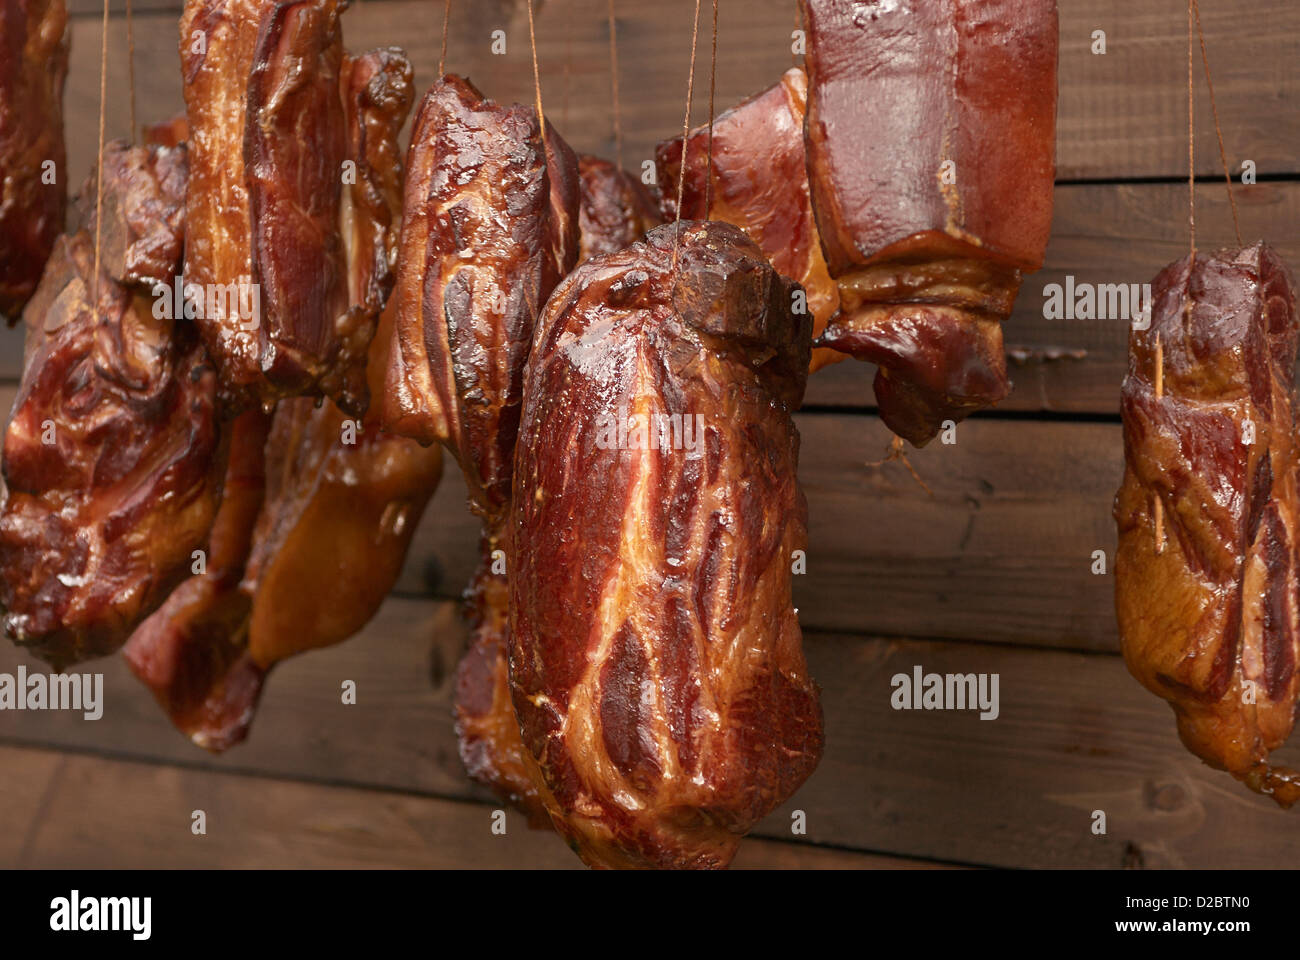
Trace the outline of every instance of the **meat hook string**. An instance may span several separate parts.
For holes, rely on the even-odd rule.
[[[1225,151],[1222,132],[1217,112],[1217,106],[1199,10],[1199,0],[1191,0],[1210,100],[1213,119],[1225,181],[1225,186],[1230,205],[1238,247],[1242,246],[1242,239],[1238,217],[1238,213]]]
[[[611,73],[611,93],[613,108],[613,114],[616,160],[619,171],[623,171],[623,143],[621,125],[618,64],[616,37],[616,24],[614,10],[614,0],[608,0],[608,22],[610,57]]]
[[[527,4],[530,43],[535,93],[535,103],[543,149],[548,156],[549,163],[549,152],[546,148],[546,132],[540,85],[534,23],[533,6],[532,0],[526,0]]]
[[[96,217],[94,271],[92,286],[92,309],[98,312],[98,296],[100,265],[100,243],[102,216],[102,177],[105,119],[106,88],[109,11],[109,0],[104,0],[103,5],[101,48],[101,68],[97,158],[96,171]]]
[[[441,40],[441,47],[438,71],[438,78],[440,82],[443,77],[445,69],[450,8],[451,6],[451,0],[444,0],[444,9]]]
[[[709,123],[708,127],[705,180],[705,220],[711,219],[712,162],[714,123],[714,102],[716,73],[718,26],[718,0],[712,0],[712,43],[709,100]],[[683,146],[683,167],[685,158],[685,140]]]
[[[689,125],[693,93],[693,86],[700,8],[700,0],[695,0],[695,6],[686,107],[683,124],[682,152],[680,161],[676,200],[676,213],[674,223],[674,244],[671,265],[671,270],[675,272],[677,264],[680,233],[681,210],[684,196],[684,183],[689,142]]]

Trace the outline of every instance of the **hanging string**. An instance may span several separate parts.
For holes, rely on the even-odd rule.
[[[611,74],[611,80],[616,161],[619,170],[623,171],[623,145],[621,125],[618,65],[616,35],[616,24],[614,12],[614,0],[608,0],[608,19]]]
[[[1188,0],[1187,41],[1187,83],[1188,105],[1188,150],[1189,166],[1188,189],[1190,254],[1192,268],[1195,264],[1196,248],[1195,221],[1195,192],[1194,109],[1193,62],[1193,0]]]
[[[1225,181],[1225,185],[1230,205],[1238,247],[1242,246],[1242,240],[1235,197],[1225,151],[1223,137],[1217,111],[1217,107],[1203,31],[1200,18],[1198,0],[1192,0],[1192,4],[1211,104],[1214,123]]]
[[[527,0],[530,45],[531,50],[535,92],[535,102],[539,125],[539,129],[545,139],[545,119],[542,104],[535,34],[532,0]]]
[[[135,52],[133,30],[133,19],[132,0],[126,0],[126,21],[128,40],[128,57],[129,93],[131,144],[135,146],[137,135],[136,102],[136,91],[134,67],[134,56]]]
[[[709,121],[707,137],[706,171],[705,184],[705,219],[711,219],[712,180],[713,128],[715,110],[714,105],[717,53],[718,21],[718,0],[713,0],[712,7],[712,43],[709,100]]]
[[[701,0],[695,0],[695,5],[686,106],[683,126],[682,149],[677,188],[675,225],[680,223],[684,192],[684,185],[689,145],[689,125],[693,95],[693,88],[700,8]],[[676,269],[680,236],[679,226],[674,233],[674,244],[672,260],[672,269]]]
[[[438,77],[440,81],[445,74],[445,66],[448,37],[449,17],[451,5],[451,0],[444,0],[444,11],[441,40],[441,48],[438,69]]]
[[[106,89],[109,12],[109,0],[104,0],[102,25],[100,93],[98,139],[96,174],[96,225],[94,249],[94,271],[92,283],[92,309],[98,312],[98,301],[100,266],[100,246],[102,215],[102,176],[104,145]]]

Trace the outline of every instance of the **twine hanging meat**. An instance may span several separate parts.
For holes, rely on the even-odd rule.
[[[0,590],[6,630],[16,642],[59,667],[113,651],[186,573],[194,550],[205,544],[217,506],[222,474],[215,378],[193,327],[150,293],[178,272],[185,177],[185,148],[110,146],[105,151],[101,265],[95,277],[94,175],[87,186],[87,223],[77,232],[59,238],[44,277],[25,314],[28,332],[24,373],[4,442],[5,499],[0,514]]]
[[[816,220],[829,272],[839,285],[840,309],[817,343],[879,365],[874,386],[881,417],[893,431],[918,446],[930,441],[946,420],[956,421],[1005,397],[1009,390],[1000,322],[1009,315],[1024,272],[1040,267],[1050,229],[1053,196],[1058,28],[1055,0],[949,0],[943,3],[860,4],[852,0],[800,0],[808,34],[807,168]]]
[[[791,554],[805,545],[806,505],[797,480],[798,436],[790,415],[802,399],[809,360],[810,316],[791,312],[797,286],[775,272],[755,244],[731,224],[687,223],[656,228],[641,243],[581,265],[556,289],[538,326],[527,374],[513,498],[514,569],[510,579],[510,684],[528,755],[548,792],[552,821],[588,864],[607,867],[722,867],[730,861],[743,834],[800,786],[821,757],[822,720],[817,689],[807,674],[791,592]]]
[[[1267,756],[1291,734],[1300,687],[1297,576],[1298,510],[1294,369],[1298,333],[1294,284],[1286,267],[1273,249],[1259,242],[1251,247],[1186,257],[1164,269],[1153,281],[1150,329],[1132,331],[1122,397],[1126,466],[1114,510],[1120,536],[1116,564],[1116,607],[1126,663],[1135,677],[1174,708],[1182,741],[1199,757],[1287,807],[1300,798],[1300,772],[1270,765]]]
[[[813,336],[820,335],[839,306],[838,288],[827,272],[811,204],[803,131],[808,82],[803,71],[792,67],[777,84],[718,116],[713,122],[711,154],[708,125],[692,131],[687,143],[687,172],[682,184],[682,219],[716,219],[739,226],[758,244],[777,271],[800,282],[808,302],[797,306],[813,315]],[[666,220],[677,219],[677,193],[682,164],[682,137],[660,143],[656,150],[658,179]],[[844,354],[820,346],[812,351],[812,371],[846,358]]]
[[[356,422],[331,402],[300,397],[280,400],[272,418],[253,407],[235,420],[225,491],[214,527],[206,569],[187,580],[131,638],[126,659],[181,730],[201,746],[217,752],[246,737],[266,674],[275,663],[302,651],[338,643],[355,633],[373,616],[397,578],[418,521],[441,476],[441,452],[380,432],[380,405]],[[386,48],[344,58],[340,71],[347,120],[345,141],[356,175],[342,194],[344,281],[349,313],[365,326],[375,324],[393,286],[403,173],[398,137],[412,102],[411,67],[402,50]],[[392,318],[379,322],[366,370],[371,392],[382,392],[392,338]]]
[[[483,561],[468,594],[472,641],[457,673],[456,719],[461,755],[471,776],[529,809],[533,785],[520,773],[518,728],[505,690],[505,578],[510,566],[505,525],[510,495],[524,370],[538,313],[554,287],[576,261],[579,243],[579,186],[577,157],[547,123],[544,133],[534,110],[518,105],[504,107],[484,98],[467,80],[448,74],[428,92],[417,114],[411,140],[396,293],[397,339],[387,385],[386,428],[426,442],[441,442],[452,452],[465,474],[471,509],[483,519]]]
[[[69,54],[68,18],[64,0],[0,0],[0,313],[13,325],[37,286],[57,238],[64,231],[67,179],[62,104]]]
[[[224,395],[234,404],[258,402],[268,406],[281,396],[326,395],[352,416],[361,416],[369,402],[364,368],[377,310],[359,310],[347,277],[349,256],[341,237],[362,227],[349,219],[374,214],[373,204],[354,206],[352,187],[362,179],[386,177],[388,156],[357,158],[348,123],[349,98],[381,94],[371,105],[379,112],[408,109],[410,74],[404,56],[362,69],[377,70],[381,85],[372,84],[373,76],[358,77],[343,48],[341,17],[346,0],[187,0],[180,27],[184,91],[191,132],[193,173],[187,204],[187,279],[206,295],[198,323],[220,371]]]

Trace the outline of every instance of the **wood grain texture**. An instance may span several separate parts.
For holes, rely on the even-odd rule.
[[[958,426],[954,445],[936,442],[908,456],[933,495],[919,486],[899,462],[872,465],[886,455],[890,435],[874,415],[822,413],[796,415],[801,437],[800,475],[809,505],[808,573],[795,577],[795,602],[805,627],[887,635],[938,637],[1117,652],[1111,576],[1091,574],[1093,550],[1105,550],[1108,570],[1116,541],[1110,505],[1122,474],[1122,443],[1119,424],[1021,421],[975,417]],[[448,469],[418,529],[395,591],[402,595],[458,599],[478,561],[478,521],[467,512],[464,482],[458,470]],[[12,385],[0,387],[0,408],[12,405]]]
[[[1102,179],[1182,175],[1186,168],[1186,22],[1182,10],[1164,0],[1059,0],[1061,31],[1058,170],[1060,179]],[[1233,170],[1245,159],[1254,160],[1260,173],[1300,173],[1300,75],[1293,66],[1300,57],[1300,7],[1289,0],[1256,0],[1245,14],[1233,0],[1206,0],[1200,5],[1223,132]],[[654,142],[680,129],[690,53],[692,0],[617,0],[622,104],[628,165],[652,158]],[[605,0],[549,0],[538,7],[537,37],[544,98],[548,114],[577,149],[612,154]],[[468,74],[493,98],[531,102],[532,86],[525,9],[520,0],[464,0],[453,5],[448,68]],[[791,61],[791,32],[796,25],[794,0],[720,2],[716,102],[720,110],[773,83]],[[402,44],[414,60],[420,89],[432,82],[440,47],[442,4],[433,0],[369,0],[355,4],[345,17],[345,37],[352,50],[380,44]],[[140,0],[135,19],[138,114],[143,119],[163,116],[180,106],[176,40],[177,0]],[[98,102],[100,5],[91,0],[74,0],[73,63],[66,101],[73,173],[83,172],[94,143]],[[109,136],[127,132],[126,43],[122,0],[113,0],[114,18],[110,32]],[[1197,62],[1198,174],[1221,174],[1206,88]],[[697,57],[696,120],[707,115],[708,55]],[[494,28],[507,31],[507,54],[495,57],[489,49]],[[1107,54],[1091,53],[1095,30],[1106,31]],[[700,52],[708,54],[708,18],[702,15]]]
[[[795,578],[795,604],[805,627],[893,635],[959,638],[1094,650],[1118,651],[1110,575],[1091,574],[1092,551],[1105,550],[1108,570],[1116,539],[1110,506],[1124,469],[1120,424],[1017,421],[975,417],[958,426],[952,446],[937,441],[908,455],[934,496],[919,486],[900,462],[871,466],[887,454],[890,434],[875,416],[823,413],[796,415],[801,437],[800,476],[809,505],[808,573]],[[469,515],[460,474],[448,470],[419,530],[396,590],[407,595],[434,594],[448,599],[459,596],[478,561],[477,521]]]
[[[1169,262],[1187,253],[1186,186],[1177,184],[1094,184],[1057,187],[1053,229],[1043,270],[1026,278],[1012,316],[1004,326],[1014,390],[1000,410],[1118,414],[1119,387],[1127,364],[1127,319],[1051,320],[1044,318],[1045,288],[1073,276],[1077,284],[1146,284]],[[1244,241],[1263,238],[1275,245],[1295,269],[1300,269],[1300,239],[1294,225],[1300,222],[1300,182],[1271,182],[1236,188]],[[872,365],[848,361],[825,368],[809,379],[807,406],[873,409]],[[1224,185],[1210,183],[1197,188],[1198,238],[1203,250],[1235,243]],[[0,378],[17,378],[21,373],[23,330],[0,327]]]
[[[813,633],[804,639],[811,671],[822,687],[828,741],[823,763],[799,792],[758,827],[758,836],[790,839],[791,811],[806,811],[809,842],[949,862],[1006,866],[1282,867],[1300,857],[1300,836],[1288,814],[1196,760],[1177,741],[1171,711],[1128,676],[1119,657],[947,642],[891,640]],[[64,713],[0,712],[0,740],[192,766],[201,769],[368,787],[496,804],[463,777],[450,719],[450,670],[466,636],[451,604],[391,598],[372,625],[347,644],[288,662],[274,673],[250,741],[219,759],[204,754],[177,734],[116,658],[104,661],[106,704],[103,720],[91,722]],[[206,781],[168,770],[127,796],[82,783],[70,792],[91,826],[65,848],[51,838],[35,847],[51,856],[86,856],[97,841],[122,854],[145,846],[154,820],[171,818],[183,847],[188,812],[202,805],[218,823],[240,809],[237,829],[264,837],[247,863],[281,864],[291,851],[294,818],[310,824],[323,807],[289,803],[290,813],[267,811],[270,827],[258,827],[253,813],[275,801],[264,782],[228,778],[211,800],[196,786],[180,800],[151,800]],[[987,721],[968,711],[896,711],[890,707],[890,677],[920,664],[926,671],[1000,674],[1000,717]],[[390,794],[370,792],[374,820],[356,828],[354,857],[396,858],[403,843],[423,844],[407,814],[395,813]],[[483,808],[471,808],[472,829],[449,825],[467,838],[455,854],[464,865],[493,862]],[[345,678],[357,681],[357,705],[342,706],[338,690]],[[1107,834],[1095,837],[1090,830],[1094,809],[1107,812]],[[0,671],[13,672],[16,655],[7,645],[0,652]],[[431,812],[418,829],[443,831]],[[1297,743],[1277,755],[1284,761],[1300,754]]]
[[[35,749],[0,746],[0,765],[8,774],[0,798],[23,800],[30,789],[14,791],[13,780],[43,788],[39,813],[26,824],[12,821],[0,853],[0,868],[81,869],[267,868],[366,869],[376,868],[577,869],[582,864],[551,834],[528,830],[519,817],[508,818],[505,836],[491,833],[492,807],[475,803],[137,763]],[[755,839],[744,846],[734,865],[740,869],[933,869],[937,865],[900,858],[831,849],[800,843]],[[191,833],[192,813],[198,809],[206,814],[207,833]]]
[[[1118,414],[1119,387],[1127,368],[1128,319],[1046,319],[1046,288],[1052,284],[1064,286],[1068,275],[1078,284],[1148,284],[1164,266],[1188,253],[1187,188],[1185,184],[1092,184],[1056,187],[1052,231],[1043,269],[1025,278],[1012,315],[1003,326],[1013,390],[999,410]],[[1300,182],[1269,182],[1235,187],[1243,240],[1247,245],[1261,238],[1275,246],[1295,271],[1300,269]],[[810,379],[806,404],[818,406],[875,407],[871,388],[874,366],[848,361],[823,369]],[[1198,247],[1204,252],[1236,244],[1225,184],[1221,182],[1197,185],[1196,208]]]

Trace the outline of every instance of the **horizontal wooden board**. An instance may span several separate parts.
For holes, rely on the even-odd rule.
[[[822,629],[915,636],[962,638],[1084,649],[1117,650],[1111,576],[1091,573],[1093,550],[1104,550],[1108,568],[1116,539],[1110,504],[1123,473],[1122,444],[1119,424],[972,419],[957,427],[955,444],[936,442],[908,456],[931,492],[918,485],[900,462],[871,465],[886,455],[890,435],[875,416],[824,413],[798,415],[801,444],[800,474],[809,506],[808,573],[795,578],[795,601],[804,625]],[[415,538],[398,590],[403,593],[458,597],[478,562],[478,524],[465,507],[465,489],[459,472],[448,470]]]
[[[1052,234],[1042,270],[1025,278],[1013,314],[1003,327],[1014,391],[999,407],[1003,410],[1118,414],[1120,385],[1127,368],[1128,319],[1046,319],[1049,285],[1064,287],[1070,276],[1076,285],[1149,284],[1163,267],[1189,253],[1187,184],[1058,185],[1056,191]],[[1235,187],[1243,243],[1265,240],[1276,247],[1294,270],[1300,269],[1300,182],[1268,182]],[[874,407],[871,383],[875,367],[847,360],[818,372],[808,383],[807,405]],[[1197,247],[1204,252],[1237,245],[1225,184],[1221,182],[1198,185],[1196,193]]]
[[[1036,412],[1117,414],[1119,386],[1127,368],[1127,318],[1090,319],[1047,319],[1045,307],[1049,285],[1064,286],[1070,276],[1076,285],[1148,284],[1166,264],[1187,254],[1187,190],[1185,184],[1076,184],[1057,187],[1053,231],[1042,270],[1025,278],[1013,313],[1003,328],[1014,391],[999,409]],[[1300,182],[1267,182],[1235,189],[1244,243],[1265,239],[1276,247],[1288,262],[1300,268],[1300,240],[1294,226],[1300,222]],[[807,406],[873,409],[873,365],[847,361],[820,370],[808,383]],[[1199,249],[1210,250],[1235,244],[1233,223],[1223,184],[1198,185],[1196,208]],[[0,327],[0,377],[15,378],[21,374],[23,329]]]
[[[758,827],[757,835],[790,840],[791,811],[806,811],[809,843],[950,862],[1018,867],[1284,867],[1300,857],[1300,836],[1290,815],[1197,761],[1178,743],[1171,711],[1128,676],[1119,657],[984,645],[807,633],[809,669],[822,686],[828,748],[822,764],[798,793]],[[178,736],[116,657],[95,665],[105,673],[105,713],[98,722],[63,713],[0,712],[0,742],[95,751],[124,759],[160,761],[206,769],[494,802],[466,781],[457,758],[450,716],[452,669],[466,635],[451,604],[392,598],[362,635],[346,644],[287,662],[272,675],[251,740],[220,758],[209,757]],[[254,810],[271,803],[264,781],[223,779],[219,798],[200,801],[202,781],[171,770],[114,804],[87,784],[72,792],[89,824],[78,857],[97,843],[135,858],[161,818],[183,830],[185,815],[204,802]],[[1000,714],[992,721],[967,711],[896,711],[890,707],[891,677],[920,665],[925,671],[999,674]],[[351,856],[382,862],[406,842],[425,847],[409,818],[390,819],[395,799],[373,792],[364,808],[376,811],[365,826],[357,824]],[[472,808],[467,822],[450,815],[463,863],[495,862],[494,840],[482,826],[488,808]],[[291,803],[292,814],[270,811],[259,862],[278,863],[289,854],[270,839],[292,819],[311,824],[320,807]],[[340,704],[341,681],[356,681],[357,705]],[[18,786],[17,809],[30,810],[35,787]],[[3,644],[0,671],[13,672],[18,656]],[[1095,810],[1106,812],[1107,833],[1090,832]],[[1300,762],[1299,742],[1277,754],[1280,761]],[[428,807],[423,829],[442,832],[444,825]],[[229,815],[250,831],[255,814]]]
[[[1181,175],[1187,164],[1185,8],[1160,0],[1060,0],[1061,45],[1057,172],[1063,180]],[[1250,158],[1262,173],[1300,173],[1300,76],[1293,68],[1300,55],[1300,8],[1290,0],[1256,0],[1247,16],[1230,0],[1203,0],[1201,9],[1227,152],[1233,168]],[[629,166],[651,157],[654,143],[681,128],[690,56],[692,0],[616,0],[623,117]],[[546,110],[577,148],[612,153],[606,0],[549,0],[538,7],[537,40]],[[532,102],[532,80],[525,8],[521,0],[478,0],[453,4],[447,68],[470,75],[497,99]],[[718,111],[771,84],[791,64],[790,43],[796,20],[794,0],[724,0],[720,4],[716,100]],[[434,79],[441,40],[442,4],[429,0],[372,0],[356,4],[345,17],[345,33],[352,49],[381,44],[402,44],[417,65],[421,88]],[[179,104],[175,0],[140,0],[135,19],[137,95],[141,119],[164,116]],[[73,145],[74,174],[81,175],[96,138],[100,64],[100,5],[91,0],[73,0],[75,53],[68,94],[69,135]],[[114,20],[110,33],[108,128],[110,137],[127,132],[128,95],[123,0],[113,0]],[[1197,138],[1198,173],[1213,175],[1221,170],[1198,53]],[[697,59],[695,118],[707,116],[709,25],[706,4]],[[507,31],[507,54],[491,54],[491,32]],[[1106,54],[1091,53],[1098,29],[1106,33]]]
[[[890,435],[875,415],[820,413],[796,416],[802,440],[800,474],[809,506],[808,573],[795,577],[795,601],[805,625],[814,629],[990,641],[1108,651],[1118,650],[1112,602],[1113,578],[1092,573],[1093,551],[1104,550],[1108,572],[1116,540],[1110,504],[1123,472],[1122,443],[1119,424],[973,419],[958,426],[952,446],[937,441],[908,456],[929,490],[920,487],[900,462],[876,464],[887,452]],[[478,561],[478,521],[468,513],[463,477],[451,464],[419,527],[395,591],[403,595],[456,598],[467,585]],[[11,406],[13,386],[0,386],[0,410]]]
[[[252,868],[369,869],[374,868],[575,869],[581,864],[551,836],[508,820],[506,835],[490,834],[490,809],[474,803],[127,762],[41,750],[0,746],[0,765],[7,773],[0,785],[0,802],[7,814],[6,846],[0,847],[0,868],[79,869],[173,869]],[[758,838],[745,845],[734,866],[740,869],[862,869],[933,868],[935,864]],[[205,812],[207,833],[194,835],[190,819],[196,809]],[[32,812],[11,805],[24,803],[34,791],[41,791],[40,808]]]

